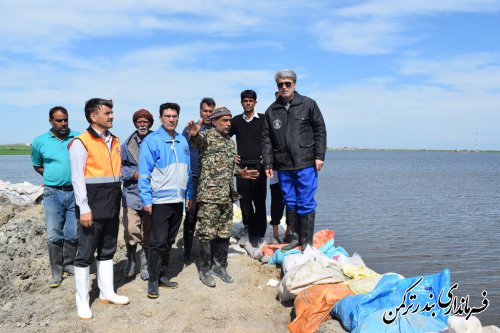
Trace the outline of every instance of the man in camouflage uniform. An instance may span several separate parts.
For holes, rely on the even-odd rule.
[[[256,179],[259,175],[257,170],[240,169],[235,162],[236,151],[235,144],[230,138],[231,118],[231,111],[224,107],[218,107],[212,112],[211,119],[213,128],[200,132],[202,118],[197,124],[193,121],[188,122],[189,142],[199,150],[200,166],[201,171],[199,180],[197,201],[199,209],[198,213],[199,259],[198,267],[200,280],[209,287],[215,287],[215,282],[212,274],[217,276],[226,283],[233,283],[233,278],[226,272],[230,233],[232,227],[233,203],[240,197],[233,187],[233,176],[237,175],[246,179]]]

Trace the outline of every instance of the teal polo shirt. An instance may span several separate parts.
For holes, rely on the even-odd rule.
[[[50,186],[68,186],[72,184],[71,177],[71,166],[68,148],[68,144],[77,136],[80,134],[69,129],[68,135],[65,139],[61,140],[52,134],[51,129],[46,133],[35,138],[32,143],[32,152],[31,157],[33,166],[44,167],[44,184]]]

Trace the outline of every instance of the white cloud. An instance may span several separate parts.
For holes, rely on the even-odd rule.
[[[23,1],[7,0],[0,2],[0,11],[4,14],[0,23],[0,50],[19,53],[46,53],[60,50],[93,37],[104,38],[114,36],[146,36],[153,33],[178,33],[195,37],[204,36],[208,38],[214,38],[222,36],[247,35],[259,32],[272,30],[272,27],[282,27],[280,20],[286,17],[295,17],[301,12],[296,8],[298,1],[289,1],[278,5],[261,0],[254,1],[250,4],[238,1],[201,1],[193,0],[177,2],[167,1],[127,1],[113,0],[97,3],[85,1],[63,1],[57,0]],[[306,9],[312,5],[301,5]]]
[[[500,1],[496,0],[447,0],[443,1],[425,0],[411,0],[398,2],[387,0],[361,1],[354,4],[328,10],[318,17],[317,22],[310,27],[310,31],[324,49],[331,51],[348,54],[371,55],[384,54],[392,52],[403,46],[413,43],[426,37],[428,27],[422,21],[442,13],[494,13],[500,11]]]
[[[407,59],[401,62],[400,74],[410,76],[422,76],[427,83],[442,85],[453,89],[463,91],[492,91],[500,92],[500,54],[478,54],[458,55],[454,57],[445,59],[409,60]]]
[[[337,147],[352,146],[374,148],[416,148],[473,149],[475,128],[483,132],[493,132],[500,122],[500,114],[497,109],[500,104],[500,95],[496,92],[471,90],[463,91],[454,91],[438,86],[419,83],[411,84],[385,78],[368,80],[321,91],[314,91],[309,94],[315,97],[322,111],[329,128],[329,145]],[[487,145],[481,147],[481,149],[498,149],[498,140],[491,140]]]
[[[403,37],[401,33],[400,27],[395,20],[390,21],[376,18],[372,18],[368,20],[359,20],[343,21],[337,18],[333,18],[330,20],[322,20],[315,24],[311,30],[312,34],[316,37],[319,44],[329,51],[352,54],[369,54],[373,55],[389,53],[395,48],[403,44],[410,42],[411,38]]]
[[[198,102],[202,96],[211,96],[235,112],[240,112],[239,92],[251,87],[259,93],[258,109],[263,112],[272,100],[275,87],[273,81],[274,69],[293,63],[300,77],[300,92],[317,99],[329,127],[329,146],[428,147],[467,148],[471,127],[479,127],[481,133],[496,133],[494,126],[500,122],[498,113],[500,80],[500,55],[480,53],[442,57],[425,48],[426,58],[398,56],[399,63],[387,63],[388,57],[367,58],[366,68],[377,73],[352,76],[346,71],[341,79],[350,84],[335,86],[331,79],[335,74],[328,66],[337,60],[335,52],[354,54],[382,54],[397,51],[401,46],[413,43],[428,32],[420,19],[441,13],[498,11],[499,1],[353,1],[276,2],[256,1],[251,4],[237,1],[106,1],[97,5],[84,1],[20,1],[7,0],[0,3],[0,11],[4,14],[0,26],[1,113],[11,115],[8,110],[15,109],[18,123],[28,123],[34,126],[21,126],[7,136],[22,138],[10,142],[24,141],[47,128],[47,109],[56,104],[68,105],[73,123],[78,130],[86,126],[82,111],[85,100],[92,97],[112,98],[115,102],[116,120],[114,131],[122,137],[130,133],[132,113],[142,106],[157,114],[158,105],[166,100],[181,104],[181,127],[188,120],[198,116]],[[499,148],[495,134],[488,137],[491,148]],[[316,43],[333,52],[326,56],[317,50]],[[296,60],[288,60],[288,54],[299,54]],[[343,58],[342,64],[353,64]],[[313,43],[306,38],[313,34]]]

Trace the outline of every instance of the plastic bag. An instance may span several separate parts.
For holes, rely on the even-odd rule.
[[[372,292],[362,295],[347,297],[337,303],[330,314],[339,319],[346,330],[353,331],[356,327],[362,323],[371,326],[390,324],[398,319],[398,316],[411,316],[415,314],[431,317],[445,324],[449,316],[443,314],[446,310],[439,307],[437,303],[441,291],[446,295],[450,287],[450,275],[449,270],[445,269],[439,274],[402,279],[396,274],[384,274]],[[380,316],[372,316],[371,314],[383,310]],[[448,301],[446,296],[443,301]]]

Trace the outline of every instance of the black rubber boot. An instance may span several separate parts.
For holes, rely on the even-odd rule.
[[[148,271],[149,275],[147,297],[150,298],[155,299],[159,297],[158,283],[161,264],[161,256],[158,252],[154,251],[149,251],[148,264]]]
[[[290,243],[282,248],[280,249],[283,251],[287,251],[291,250],[295,248],[299,245],[301,245],[299,233],[300,227],[299,215],[298,215],[296,211],[290,211],[287,207],[286,212],[286,217],[292,233],[291,234],[291,239]]]
[[[227,263],[228,252],[229,244],[229,238],[217,238],[215,241],[213,263],[211,270],[212,274],[219,277],[223,282],[228,283],[233,283],[234,279],[228,274],[226,269],[228,264]]]
[[[143,246],[141,253],[140,258],[141,263],[140,276],[143,281],[145,281],[149,279],[148,264],[149,249],[148,248]]]
[[[210,241],[204,241],[200,240],[199,245],[199,254],[198,269],[199,277],[203,284],[209,287],[215,287],[216,285],[215,281],[210,271],[211,262],[212,258],[211,253],[211,248],[212,246]]]
[[[70,275],[74,275],[74,260],[76,255],[77,245],[78,244],[73,244],[69,242],[64,242],[63,247],[63,272],[68,274]]]
[[[314,230],[315,218],[315,212],[313,212],[299,217],[300,222],[301,226],[302,244],[304,249],[307,245],[308,245],[312,247],[313,245]]]
[[[134,245],[126,244],[127,254],[127,261],[126,265],[124,269],[124,276],[127,277],[131,277],[135,276],[136,269],[137,265],[137,257],[136,255],[137,245]]]
[[[159,278],[158,282],[159,286],[163,288],[174,289],[178,287],[178,283],[170,281],[166,276],[169,260],[169,250],[167,250],[167,251],[162,257],[162,263],[161,265]]]
[[[51,274],[52,276],[49,285],[50,288],[54,288],[59,287],[62,281],[63,269],[63,243],[47,243],[48,248],[49,260],[51,268]]]

